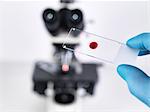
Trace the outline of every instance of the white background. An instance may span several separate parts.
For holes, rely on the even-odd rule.
[[[52,47],[50,44],[51,36],[46,30],[41,17],[42,12],[45,8],[49,7],[57,9],[61,7],[59,3],[55,2],[46,1],[40,2],[10,2],[0,2],[0,79],[0,108],[2,112],[42,112],[46,110],[46,103],[44,98],[41,98],[33,94],[32,89],[32,83],[31,79],[34,61],[38,60],[46,60],[51,61]],[[82,1],[84,2],[78,2],[70,6],[70,8],[78,8],[82,9],[85,15],[85,22],[86,26],[85,30],[102,36],[124,42],[128,39],[138,34],[143,32],[147,32],[150,30],[149,15],[150,13],[148,9],[150,9],[147,1],[131,2],[108,2],[100,2],[96,1],[90,2]],[[148,108],[129,93],[126,85],[121,78],[117,75],[115,67],[108,64],[106,64],[101,68],[99,70],[99,76],[100,80],[96,89],[96,94],[94,97],[85,99],[83,105],[83,112],[100,112],[101,109],[104,112],[131,112],[136,112],[133,110],[137,110],[140,112],[148,112]],[[150,73],[149,69],[150,65],[150,57],[146,56],[137,60],[138,65],[146,71],[144,72]],[[81,57],[82,62],[88,60],[82,57]]]

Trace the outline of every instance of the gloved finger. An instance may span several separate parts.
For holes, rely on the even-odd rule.
[[[135,49],[139,49],[139,50],[143,51],[143,50],[148,52],[149,50],[150,52],[150,33],[144,33],[140,34],[128,40],[126,44],[130,47]]]
[[[128,65],[122,64],[124,65],[119,65],[117,69],[118,72],[121,77],[127,82],[128,86],[129,89],[131,93],[143,102],[149,106],[150,106],[150,77],[146,75],[143,71],[136,67],[129,65]]]
[[[141,50],[138,55],[138,56],[142,56],[145,55],[150,54],[150,51],[146,50]]]

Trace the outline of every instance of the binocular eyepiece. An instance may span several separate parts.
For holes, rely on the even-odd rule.
[[[56,11],[52,9],[48,9],[44,10],[43,15],[43,19],[45,23],[46,27],[50,33],[54,36],[58,36],[59,33],[63,31],[68,32],[69,32],[70,29],[74,27],[75,28],[79,28],[77,29],[83,30],[84,26],[83,18],[83,14],[81,10],[77,9],[71,10],[67,8],[63,8],[58,11]],[[78,33],[74,33],[73,36],[78,36]]]

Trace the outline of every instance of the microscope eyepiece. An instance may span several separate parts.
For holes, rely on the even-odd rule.
[[[83,30],[84,26],[83,15],[81,10],[77,9],[71,10],[67,8],[63,8],[58,11],[56,11],[52,9],[46,9],[43,13],[43,18],[46,26],[48,30],[53,36],[57,36],[61,31],[69,32],[72,27],[77,28],[81,30]],[[76,33],[74,34],[73,35],[73,36],[77,36],[80,34]]]
[[[78,24],[83,22],[83,15],[81,11],[78,9],[74,9],[76,10],[72,10],[71,13],[71,19],[70,17],[71,22],[75,23],[73,24]]]
[[[51,23],[55,21],[56,21],[57,17],[56,11],[52,9],[46,9],[43,14],[43,18],[45,22]]]
[[[58,19],[60,19],[58,14],[55,10],[51,9],[46,9],[43,14],[43,18],[46,26],[49,32],[54,36],[56,36],[59,32],[60,20]]]
[[[82,11],[78,9],[73,9],[75,10],[71,10],[68,17],[67,18],[67,23],[68,29],[75,28],[79,28],[77,29],[83,30],[84,28],[84,24]],[[75,31],[71,34],[75,37],[77,36],[81,33],[79,32],[77,32]]]

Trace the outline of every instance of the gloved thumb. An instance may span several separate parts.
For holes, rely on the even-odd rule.
[[[119,65],[117,69],[117,71],[122,78],[127,82],[129,90],[130,90],[130,92],[140,100],[150,107],[150,77],[146,75],[143,71],[138,68],[134,67],[134,66],[122,64],[123,65]]]

